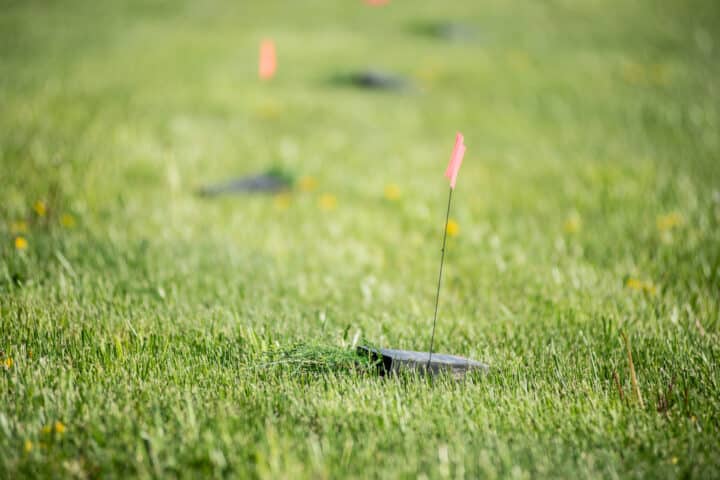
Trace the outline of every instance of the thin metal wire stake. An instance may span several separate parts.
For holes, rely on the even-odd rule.
[[[446,244],[447,232],[448,229],[449,215],[453,190],[451,187],[449,193],[444,230],[442,247],[441,252],[441,258],[438,281],[434,314],[433,324],[427,368],[429,372],[434,344],[434,338],[435,334],[440,292],[442,277]]]

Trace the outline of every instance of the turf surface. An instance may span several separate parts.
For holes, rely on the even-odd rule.
[[[0,477],[263,477],[708,478],[720,476],[720,87],[720,6],[716,1],[395,1],[380,9],[350,2],[188,2],[172,1],[82,2],[3,1],[0,28]],[[427,349],[447,187],[442,175],[457,130],[463,131],[468,150],[455,195],[436,345],[439,351],[468,356],[491,364],[491,374],[461,382],[413,378],[381,379],[354,359],[353,346],[363,341],[390,348]],[[271,169],[287,172],[297,180],[294,192],[277,196],[202,198],[193,193],[202,185]],[[401,93],[360,91],[332,80],[369,67],[405,75],[417,88]],[[279,71],[271,82],[257,82],[257,47],[263,37],[275,38]],[[429,34],[458,19],[474,33],[454,40]],[[633,386],[623,334],[629,337],[642,405]]]

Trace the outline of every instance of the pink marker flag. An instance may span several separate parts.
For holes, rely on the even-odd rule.
[[[462,134],[458,132],[456,135],[456,140],[449,163],[445,172],[445,177],[449,179],[451,189],[454,189],[456,185],[456,181],[459,170],[462,163],[466,147],[464,144],[464,138]]]
[[[389,0],[365,0],[365,3],[372,6],[381,6],[385,4],[389,3]]]
[[[267,39],[262,41],[260,47],[259,70],[259,75],[260,79],[265,80],[271,79],[274,75],[276,70],[276,58],[275,45],[272,40]]]

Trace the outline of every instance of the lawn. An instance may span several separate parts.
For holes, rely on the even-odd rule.
[[[355,1],[56,1],[3,1],[0,23],[0,478],[250,477],[255,478],[718,478],[720,471],[720,6],[715,0],[393,1],[379,8]],[[491,371],[461,381],[405,375],[381,379],[353,356],[358,344],[424,350],[428,349],[447,191],[443,174],[457,130],[464,132],[467,151],[455,191],[435,349],[487,362]],[[275,168],[294,176],[296,188],[285,194],[204,198],[195,194],[200,186]],[[363,91],[332,80],[369,66],[409,78],[415,88],[400,92]],[[264,37],[276,41],[278,72],[270,82],[257,80],[257,48]],[[455,39],[430,35],[441,22],[462,22],[473,34]],[[638,382],[633,387],[626,334]]]

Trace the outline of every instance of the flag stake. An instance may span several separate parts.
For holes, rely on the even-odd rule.
[[[457,132],[456,141],[445,175],[449,179],[450,188],[448,197],[439,271],[430,347],[428,352],[423,352],[380,348],[364,345],[358,347],[358,353],[369,358],[376,365],[380,375],[398,373],[402,371],[415,371],[432,376],[442,374],[450,374],[453,378],[460,379],[470,372],[487,372],[489,366],[480,362],[454,355],[436,353],[433,360],[433,351],[439,305],[439,297],[441,288],[449,220],[453,191],[456,185],[457,176],[466,150],[462,133]]]
[[[427,366],[429,370],[432,357],[434,342],[439,301],[444,261],[449,215],[451,204],[453,190],[452,186],[449,191],[446,215],[441,253],[441,257],[435,305],[433,323]]]

